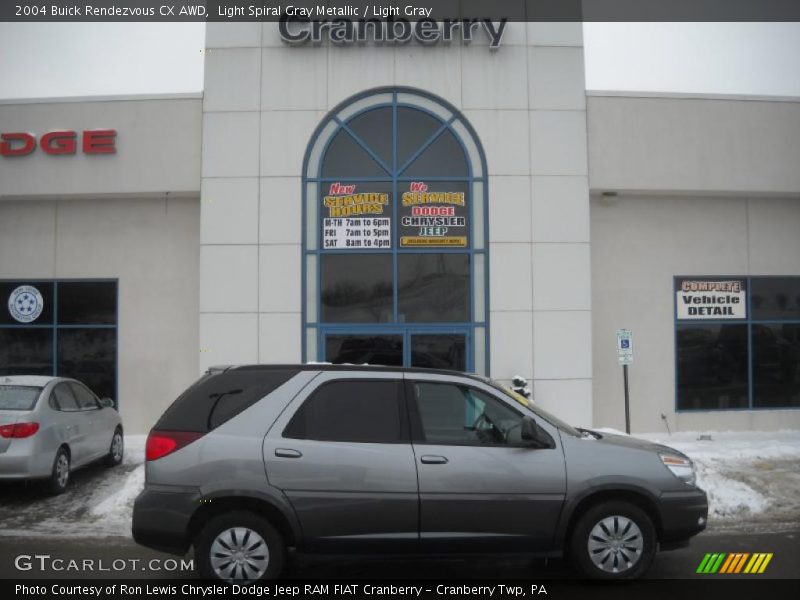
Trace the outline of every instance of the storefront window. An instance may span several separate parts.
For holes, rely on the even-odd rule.
[[[700,410],[782,408],[800,408],[800,277],[716,277],[680,277],[675,279],[677,404],[678,410]]]
[[[318,127],[306,154],[303,185],[305,230],[304,247],[304,355],[306,360],[447,368],[488,373],[488,275],[485,161],[473,129],[454,108],[434,97],[406,89],[386,89],[359,96],[337,107]]]
[[[0,298],[4,301],[0,312],[0,375],[44,375],[70,377],[83,382],[99,396],[117,399],[117,281],[0,281]]]

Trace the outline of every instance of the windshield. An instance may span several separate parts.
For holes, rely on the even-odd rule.
[[[42,388],[38,387],[13,385],[2,385],[0,388],[0,410],[10,410],[29,411],[33,409]]]
[[[487,383],[497,390],[521,404],[538,416],[565,432],[576,437],[580,437],[583,435],[576,428],[561,420],[544,410],[534,405],[532,401],[518,393],[493,380],[487,380]]]

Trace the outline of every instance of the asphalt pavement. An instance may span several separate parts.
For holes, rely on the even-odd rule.
[[[131,540],[123,538],[76,538],[10,537],[0,536],[0,578],[34,579],[63,578],[75,579],[98,578],[195,578],[194,572],[181,569],[181,561],[189,561],[191,556],[181,558],[155,552],[138,546]],[[291,556],[284,575],[288,578],[303,579],[394,579],[409,580],[432,579],[571,579],[577,577],[564,561],[515,557],[471,558],[439,558],[311,557]],[[732,531],[707,531],[693,538],[689,547],[658,554],[647,576],[652,579],[674,579],[726,577],[722,575],[697,575],[696,570],[706,553],[768,552],[774,555],[764,574],[750,577],[794,579],[800,577],[800,526],[772,532]]]

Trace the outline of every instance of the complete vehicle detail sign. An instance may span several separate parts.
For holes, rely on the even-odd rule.
[[[745,319],[747,315],[746,295],[747,279],[677,278],[675,283],[676,291],[676,318],[680,320],[710,320]]]

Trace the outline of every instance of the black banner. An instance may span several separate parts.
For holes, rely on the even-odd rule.
[[[632,582],[596,582],[553,580],[491,581],[475,580],[451,581],[311,581],[283,580],[276,582],[255,582],[232,584],[194,580],[77,580],[23,581],[3,580],[0,589],[3,598],[47,600],[90,599],[115,600],[125,598],[157,597],[167,599],[217,599],[221,598],[252,599],[277,598],[310,600],[399,599],[448,600],[505,600],[523,598],[529,599],[568,600],[673,599],[678,597],[684,600],[716,598],[728,600],[750,599],[756,597],[778,600],[796,598],[800,592],[800,580],[760,579],[756,576],[732,576],[725,579],[673,580],[648,580]]]
[[[55,22],[102,22],[106,21],[137,22],[204,22],[278,21],[282,16],[318,20],[350,19],[428,20],[468,20],[483,19],[525,22],[571,21],[684,22],[715,22],[800,21],[800,1],[796,0],[366,0],[362,2],[355,0],[286,1],[282,0],[104,0],[10,0],[0,3],[0,21]]]

